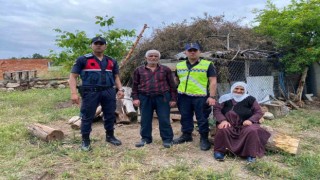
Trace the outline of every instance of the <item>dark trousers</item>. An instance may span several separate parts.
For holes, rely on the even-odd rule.
[[[149,96],[141,94],[139,94],[141,119],[141,125],[140,134],[142,138],[150,142],[152,141],[152,124],[154,109],[156,112],[158,117],[159,123],[160,135],[162,139],[163,142],[171,142],[173,138],[173,132],[170,121],[170,107],[169,102],[171,98],[169,92],[168,92],[163,95]]]
[[[106,90],[95,92],[83,92],[82,99],[82,103],[80,113],[82,117],[81,130],[81,134],[90,134],[92,127],[91,129],[92,124],[96,111],[97,108],[99,104],[101,105],[103,114],[104,116],[104,126],[105,130],[110,131],[114,129],[114,123],[116,118],[115,114],[116,106],[116,92],[114,88],[109,88]]]
[[[180,120],[181,126],[181,131],[184,133],[192,133],[194,129],[194,125],[193,118],[194,114],[196,115],[199,131],[200,134],[209,132],[209,128],[208,117],[211,111],[211,107],[206,103],[207,97],[198,97],[190,96],[182,94],[178,94],[178,108],[181,114],[181,122]]]

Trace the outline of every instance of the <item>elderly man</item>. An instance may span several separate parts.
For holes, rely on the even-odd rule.
[[[211,109],[209,106],[213,106],[216,101],[216,72],[212,62],[200,58],[200,45],[197,43],[188,43],[185,47],[185,54],[187,55],[188,59],[185,61],[178,63],[176,67],[177,69],[177,81],[179,82],[178,89],[178,107],[181,114],[181,130],[183,134],[178,138],[173,140],[173,144],[179,144],[193,141],[192,134],[194,129],[193,118],[194,114],[196,115],[200,136],[200,149],[205,151],[210,149],[211,145],[208,139],[209,127],[208,119],[207,119]]]
[[[156,111],[159,121],[160,136],[161,136],[163,143],[164,148],[169,148],[172,146],[173,132],[170,122],[170,107],[176,106],[176,95],[177,97],[176,87],[171,70],[167,67],[159,64],[160,52],[156,50],[148,50],[145,55],[146,60],[145,64],[137,68],[134,72],[132,93],[133,101],[134,106],[140,107],[141,117],[141,130],[140,128],[141,141],[134,146],[141,147],[152,142],[152,125],[153,115],[154,111]]]

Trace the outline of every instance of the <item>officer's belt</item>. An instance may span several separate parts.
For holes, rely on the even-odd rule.
[[[103,91],[114,87],[111,86],[97,87],[86,87],[78,86],[77,88],[83,92],[98,92]]]

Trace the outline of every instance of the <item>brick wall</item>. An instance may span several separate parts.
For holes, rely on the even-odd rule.
[[[49,60],[47,59],[0,59],[0,80],[3,80],[3,73],[5,72],[9,72],[27,70],[37,70],[37,74],[39,74],[44,73],[48,71],[48,64]]]

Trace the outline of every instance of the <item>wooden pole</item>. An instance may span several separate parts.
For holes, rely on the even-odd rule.
[[[144,26],[142,30],[138,36],[135,42],[127,55],[125,59],[121,61],[120,68],[121,69],[129,59],[131,56],[134,50],[142,36],[142,35],[147,27],[147,24],[144,24]]]

